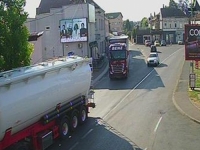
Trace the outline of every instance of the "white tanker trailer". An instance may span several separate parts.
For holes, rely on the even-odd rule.
[[[24,67],[0,73],[0,149],[3,150],[8,147],[16,150],[25,149],[29,150],[31,146],[33,150],[41,150],[45,149],[53,143],[53,140],[59,137],[63,138],[67,137],[70,131],[74,131],[79,124],[84,123],[87,117],[88,107],[95,107],[95,103],[89,102],[91,90],[90,91],[92,73],[91,66],[91,58],[84,58],[76,56],[71,56],[69,57],[53,59],[51,61],[43,62],[37,65]]]

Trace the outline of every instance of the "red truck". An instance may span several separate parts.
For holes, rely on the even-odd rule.
[[[126,78],[128,77],[129,67],[129,40],[128,36],[124,35],[122,36],[115,36],[109,39],[108,60],[109,58],[109,75],[110,79],[117,78]]]

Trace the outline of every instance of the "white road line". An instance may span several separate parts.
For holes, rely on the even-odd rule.
[[[143,149],[146,150],[147,150],[147,148]]]
[[[77,142],[68,150],[71,150],[75,148],[79,143]]]
[[[80,139],[83,139],[94,130],[92,129],[91,129]]]
[[[156,70],[152,69],[151,72],[148,73],[136,86],[130,91],[129,91],[127,95],[124,95],[126,96],[122,99],[120,100],[122,101],[118,101],[120,102],[116,105],[115,106],[115,107],[108,112],[104,117],[101,117],[104,119],[113,111],[120,105],[121,105],[121,104],[133,91],[146,79],[151,73],[155,71]]]
[[[148,77],[151,73],[155,71],[156,70],[152,69],[138,84],[130,91],[129,92],[126,96],[125,94],[125,96],[122,100],[121,98],[121,102],[120,100],[119,103],[117,105],[116,104],[114,108],[109,111],[106,115],[101,118],[104,119],[113,111],[120,105],[121,105],[121,104],[134,90]],[[161,62],[164,62],[170,57],[182,49],[184,48],[181,48],[179,49],[173,53],[165,59]]]
[[[160,117],[160,118],[157,124],[156,125],[155,130],[154,128],[154,132],[156,132],[161,121],[163,117]]]

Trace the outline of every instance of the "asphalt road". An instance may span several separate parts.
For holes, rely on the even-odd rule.
[[[139,149],[139,147],[144,150],[195,150],[200,148],[200,127],[199,125],[180,113],[173,104],[172,100],[173,92],[181,72],[184,60],[184,47],[179,45],[168,46],[164,47],[158,47],[158,50],[161,63],[158,67],[147,67],[146,62],[146,58],[150,51],[149,47],[133,45],[131,47],[130,58],[130,73],[127,80],[110,80],[107,73],[95,87],[95,100],[97,107],[90,110],[89,119],[84,125],[79,127],[68,140],[58,141],[47,150],[51,150],[99,150],[130,150]]]

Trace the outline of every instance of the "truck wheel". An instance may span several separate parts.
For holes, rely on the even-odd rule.
[[[79,116],[79,120],[80,124],[86,123],[85,122],[87,118],[87,110],[85,106],[81,106]]]
[[[78,111],[77,110],[73,110],[72,114],[71,115],[71,119],[70,123],[71,131],[75,131],[76,127],[77,129],[78,123],[78,119],[79,121],[78,116]]]
[[[61,120],[60,119],[59,128],[59,132],[61,139],[64,139],[68,137],[69,135],[69,120],[67,116],[63,116]]]

